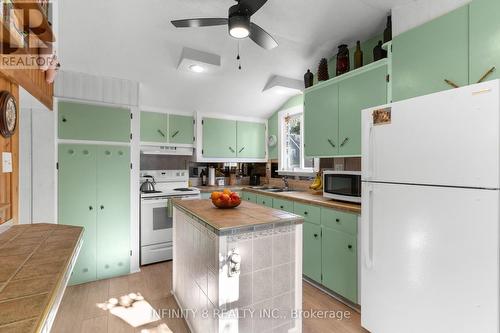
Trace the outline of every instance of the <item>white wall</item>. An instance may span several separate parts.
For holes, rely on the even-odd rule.
[[[432,20],[464,5],[471,2],[471,0],[416,0],[406,4],[397,6],[392,9],[393,31],[393,36],[396,36],[406,31]]]

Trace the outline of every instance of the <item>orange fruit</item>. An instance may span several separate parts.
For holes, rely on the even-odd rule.
[[[223,193],[229,195],[231,195],[232,191],[231,193],[231,190],[230,190],[226,188],[226,189],[223,190]]]
[[[220,192],[214,191],[213,193],[212,191],[211,198],[213,200],[217,200],[219,197],[220,199],[220,197],[222,193]]]

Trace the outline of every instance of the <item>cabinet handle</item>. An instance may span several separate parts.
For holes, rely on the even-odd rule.
[[[64,116],[62,119],[62,123],[63,121],[64,123],[68,121],[67,120]]]
[[[337,218],[336,221],[338,223],[340,223],[340,219]]]
[[[305,210],[304,215],[308,215],[308,212],[306,211]]]
[[[284,209],[284,205],[283,207],[281,204],[280,209]]]
[[[444,79],[444,80],[446,83],[454,88],[460,88],[460,86],[452,81],[447,79]]]
[[[317,238],[318,238],[319,235],[318,234],[314,234],[314,237]]]
[[[349,140],[348,136],[347,138],[344,139],[340,146],[341,147],[343,147]]]
[[[231,152],[234,153],[235,151],[232,147],[228,147]]]
[[[490,75],[496,70],[496,67],[494,66],[486,72],[479,80],[477,83],[481,83]]]
[[[334,148],[336,147],[336,146],[331,139],[328,139],[329,144]]]
[[[240,153],[246,148],[244,147],[240,149],[239,152]]]
[[[93,210],[93,206],[89,206],[89,209],[90,211]]]
[[[352,249],[354,247],[352,245],[348,245],[348,249]]]
[[[163,130],[162,132],[159,128],[158,131],[158,132],[162,137],[166,137],[164,133],[163,134]]]
[[[104,208],[103,204],[102,206],[101,204],[100,209],[103,210]]]
[[[179,134],[179,130],[177,130],[173,135],[172,133],[172,138],[173,138]]]

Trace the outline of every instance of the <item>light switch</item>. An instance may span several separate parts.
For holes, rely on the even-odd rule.
[[[12,154],[9,152],[2,152],[2,172],[5,173],[10,173],[13,171],[12,168]]]

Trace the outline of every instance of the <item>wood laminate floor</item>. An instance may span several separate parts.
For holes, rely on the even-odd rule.
[[[98,308],[96,304],[101,303],[112,297],[117,297],[132,292],[140,292],[150,303],[155,309],[178,309],[178,305],[170,293],[172,286],[172,262],[168,262],[142,267],[140,272],[121,277],[104,280],[68,287],[64,296],[52,329],[52,333],[128,333],[139,332],[143,329],[158,326],[159,322],[137,328],[133,328],[120,319]],[[350,319],[339,320],[335,319],[303,319],[303,333],[346,333],[369,332],[361,328],[359,314],[311,285],[303,283],[303,310],[324,310],[349,311],[351,315]],[[163,320],[174,333],[189,333],[189,329],[183,319],[173,319],[167,318]]]

